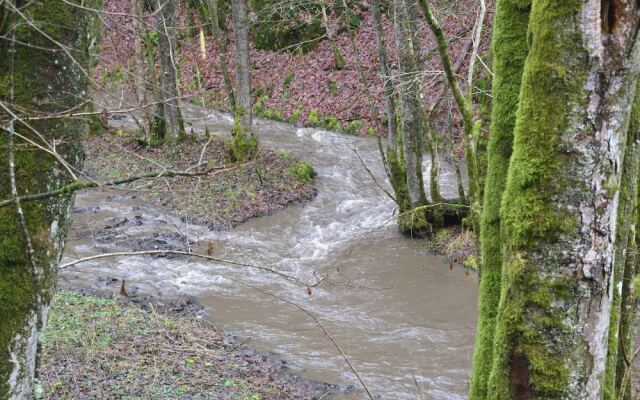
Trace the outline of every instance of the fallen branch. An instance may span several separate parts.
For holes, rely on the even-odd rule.
[[[78,181],[61,187],[52,191],[40,193],[32,195],[19,196],[18,201],[30,201],[39,200],[60,195],[73,193],[80,190],[99,187],[108,187],[120,185],[146,179],[153,179],[163,177],[177,177],[181,176],[188,177],[197,177],[207,175],[213,175],[230,171],[251,163],[247,163],[229,168],[213,167],[201,172],[194,172],[169,170],[157,171],[149,173],[106,182],[84,181]],[[15,203],[15,198],[0,201],[0,207],[4,207]]]

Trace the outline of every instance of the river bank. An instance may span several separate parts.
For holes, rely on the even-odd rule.
[[[165,177],[139,180],[125,186],[128,191],[137,193],[143,198],[158,207],[193,224],[205,225],[214,230],[228,229],[251,218],[267,215],[294,203],[310,200],[316,193],[313,184],[314,171],[312,165],[289,156],[287,152],[262,148],[254,158],[243,163],[234,163],[229,160],[231,150],[228,141],[215,137],[208,138],[191,135],[181,142],[150,148],[143,145],[138,132],[111,127],[104,134],[88,138],[84,144],[86,155],[85,172],[94,178],[106,181],[170,170],[197,174],[192,176]]]
[[[249,349],[242,340],[220,332],[202,317],[204,311],[192,299],[187,297],[168,302],[142,296],[109,298],[62,290],[54,297],[43,345],[43,354],[38,391],[40,399],[89,399],[93,398],[178,399],[182,400],[211,399],[258,400],[265,399],[312,399],[340,390],[337,386],[301,379],[288,372],[287,363]]]

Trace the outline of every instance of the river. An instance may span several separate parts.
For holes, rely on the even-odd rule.
[[[356,155],[355,150],[380,183],[386,182],[375,139],[351,136],[258,119],[255,126],[262,146],[286,150],[294,156],[312,163],[317,173],[315,184],[319,193],[313,200],[243,224],[229,231],[216,232],[172,218],[122,190],[96,190],[77,195],[76,207],[88,212],[76,212],[64,262],[114,249],[102,239],[77,233],[98,230],[119,218],[127,218],[120,231],[123,238],[150,237],[178,232],[190,238],[192,250],[204,253],[211,241],[216,256],[273,268],[307,281],[326,276],[327,280],[309,294],[307,288],[267,272],[193,259],[176,258],[124,257],[87,262],[62,271],[60,276],[61,286],[80,287],[109,275],[127,279],[128,287],[159,296],[181,294],[194,295],[207,311],[207,316],[218,328],[250,339],[248,345],[287,361],[294,372],[315,380],[354,386],[352,394],[331,394],[324,399],[365,399],[356,379],[334,345],[307,314],[266,292],[298,304],[316,315],[347,355],[373,394],[381,399],[420,399],[419,390],[424,399],[464,399],[467,393],[477,314],[477,277],[458,268],[450,269],[446,259],[427,250],[422,242],[398,235],[393,220],[394,204],[375,183]],[[233,120],[227,115],[188,105],[185,113],[196,131],[203,131],[205,120],[212,134],[229,134]],[[452,197],[456,195],[455,177],[450,169],[443,168],[442,193]],[[129,118],[118,122],[131,125]],[[238,281],[260,288],[245,286]]]

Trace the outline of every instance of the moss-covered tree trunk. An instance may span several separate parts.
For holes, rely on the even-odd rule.
[[[71,182],[72,171],[82,168],[83,155],[78,138],[88,130],[88,122],[75,119],[45,119],[23,123],[19,119],[36,114],[60,113],[80,107],[88,100],[88,70],[91,60],[90,54],[96,46],[97,15],[58,0],[44,2],[22,1],[5,1],[0,4],[0,31],[4,39],[0,43],[0,81],[0,96],[3,106],[0,110],[0,123],[3,129],[0,139],[0,195],[2,199],[13,198],[10,175],[14,175],[18,195],[49,191]],[[16,203],[0,208],[0,355],[0,399],[32,399],[39,341],[46,325],[49,303],[54,292],[58,266],[68,231],[73,197],[66,194],[40,201],[21,204],[24,226],[18,215]],[[99,1],[84,1],[84,7],[99,8]],[[56,157],[63,157],[69,165],[63,166]],[[73,50],[68,52],[59,48],[59,43]],[[54,148],[59,156],[52,155]]]
[[[485,399],[487,395],[487,383],[492,363],[493,341],[500,294],[500,287],[502,272],[502,243],[500,231],[500,211],[501,201],[507,179],[507,172],[512,151],[513,135],[524,63],[528,52],[527,39],[530,6],[529,2],[520,0],[498,0],[493,27],[493,67],[494,75],[492,93],[493,97],[492,122],[487,153],[488,165],[482,213],[480,238],[482,259],[479,304],[479,314],[470,393],[470,399]]]
[[[159,81],[160,89],[163,105],[163,113],[166,131],[170,137],[164,139],[169,139],[174,141],[179,140],[185,135],[184,123],[180,108],[180,104],[178,64],[176,42],[176,17],[175,0],[163,1],[157,0],[156,6],[159,11],[156,16],[157,28],[158,53],[160,69],[160,77]]]
[[[396,33],[396,43],[399,68],[398,88],[400,103],[400,117],[402,140],[403,166],[406,176],[409,210],[401,210],[400,229],[409,232],[419,232],[427,227],[425,212],[412,212],[411,210],[427,204],[426,195],[424,189],[422,162],[424,139],[424,117],[421,102],[421,86],[418,78],[419,72],[417,65],[416,54],[413,44],[408,8],[405,0],[394,0],[394,22]]]
[[[599,399],[603,394],[608,346],[608,335],[613,299],[613,270],[615,258],[616,222],[621,174],[629,117],[640,60],[636,38],[638,30],[637,1],[572,1],[533,0],[528,31],[529,50],[523,73],[515,126],[513,148],[501,210],[500,240],[503,244],[501,289],[487,396],[491,399],[546,399],[550,398]]]
[[[232,149],[236,160],[240,161],[254,154],[257,149],[257,139],[252,127],[251,67],[250,60],[248,35],[249,33],[249,17],[246,2],[246,0],[231,0],[231,8],[235,45],[236,67],[236,103],[234,117],[234,127],[232,133]]]
[[[401,213],[409,209],[409,202],[407,190],[406,174],[402,165],[402,155],[399,151],[398,144],[398,135],[396,103],[394,96],[394,86],[391,75],[387,53],[386,44],[384,40],[381,16],[382,14],[380,0],[374,0],[372,8],[376,38],[376,42],[380,67],[381,80],[383,78],[383,87],[386,107],[387,121],[386,153],[381,150],[383,159],[390,183],[394,191],[395,199]]]
[[[444,33],[438,20],[432,10],[428,0],[420,0],[420,4],[428,24],[436,39],[440,58],[447,82],[460,112],[462,116],[463,128],[465,140],[465,157],[467,169],[467,175],[469,183],[469,193],[468,200],[471,206],[470,211],[467,217],[475,232],[479,232],[479,214],[481,209],[480,188],[480,180],[476,152],[476,138],[478,135],[474,114],[470,95],[466,96],[463,93],[458,82],[455,69],[451,62],[448,47]]]

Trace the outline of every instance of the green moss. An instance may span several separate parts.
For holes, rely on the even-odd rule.
[[[298,161],[288,168],[287,170],[292,177],[298,181],[303,183],[307,183],[312,182],[314,177],[316,174],[312,165],[306,162],[302,161]]]
[[[512,151],[513,133],[523,68],[528,49],[526,38],[529,21],[529,4],[521,5],[511,0],[498,0],[496,7],[496,14],[494,22],[493,51],[493,100],[491,133],[489,137],[487,157],[487,173],[480,227],[481,249],[481,275],[479,301],[479,315],[473,363],[473,371],[469,396],[471,400],[486,398],[488,380],[493,360],[493,342],[500,295],[500,284],[502,276],[502,238],[500,232],[500,205],[506,183],[508,166]]]
[[[317,126],[320,122],[320,120],[317,108],[312,108],[309,112],[308,116],[307,118],[309,123],[313,126]]]
[[[74,49],[74,62],[60,52],[52,53],[41,49],[51,47],[51,41],[28,24],[18,24],[14,32],[7,6],[0,9],[0,34],[11,36],[15,31],[16,41],[14,71],[15,92],[12,100],[9,93],[10,57],[0,58],[0,99],[10,102],[26,112],[58,113],[73,109],[84,111],[83,104],[88,94],[88,78],[77,65],[88,68],[95,59],[97,15],[57,1],[23,3],[21,11],[42,31],[52,38]],[[14,207],[0,208],[0,311],[3,321],[0,331],[0,398],[9,398],[8,377],[14,367],[9,355],[13,337],[26,334],[25,323],[37,315],[36,292],[44,305],[50,301],[55,283],[57,271],[54,267],[60,255],[60,246],[64,241],[68,228],[71,195],[64,195],[42,201],[27,203],[22,205],[34,253],[34,261],[41,271],[39,280],[32,276],[32,268],[26,254],[26,249]],[[15,138],[15,150],[16,180],[19,193],[36,193],[54,189],[71,181],[52,157]],[[29,124],[49,140],[56,139],[62,141],[56,150],[74,167],[81,168],[84,155],[78,145],[78,138],[90,128],[86,120],[38,120]],[[0,199],[10,198],[8,168],[7,135],[0,135],[0,183]],[[16,124],[15,131],[39,143],[33,132],[20,124]],[[9,55],[10,40],[0,41],[0,53]],[[87,1],[85,7],[100,8],[100,1]],[[57,230],[53,233],[51,224],[57,221]],[[4,112],[0,112],[0,119],[8,119]],[[38,320],[38,330],[46,322]]]
[[[408,192],[406,173],[402,164],[396,155],[392,152],[388,152],[387,157],[387,163],[389,168],[390,178],[390,182],[393,189],[398,207],[399,213],[402,214],[406,211],[409,210],[411,205]]]
[[[558,197],[587,192],[584,184],[566,173],[572,169],[573,157],[563,152],[562,139],[570,131],[572,112],[584,106],[584,87],[588,65],[578,24],[584,3],[576,0],[561,2],[541,0],[534,2],[528,30],[532,44],[524,68],[515,128],[513,151],[500,211],[501,225],[500,235],[504,248],[500,297],[487,395],[492,399],[509,399],[521,396],[529,398],[570,398],[580,395],[567,383],[583,378],[570,375],[569,370],[580,360],[572,359],[584,344],[564,319],[570,314],[569,302],[561,299],[568,293],[578,296],[578,279],[568,279],[562,274],[563,252],[571,243],[573,232],[567,232],[578,224],[567,210],[557,209]],[[494,98],[494,108],[499,107]]]

